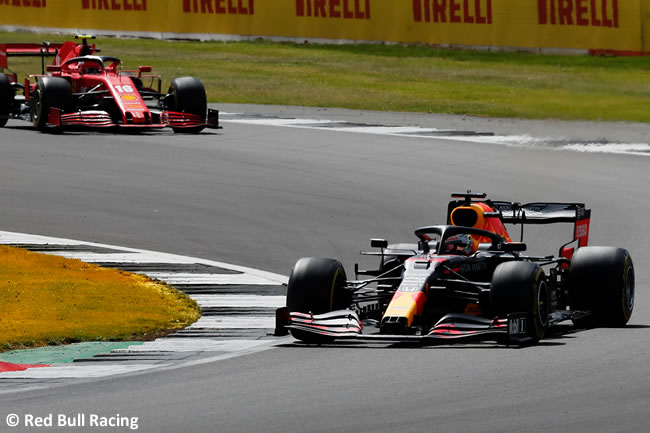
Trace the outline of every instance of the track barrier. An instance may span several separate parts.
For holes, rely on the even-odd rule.
[[[614,52],[637,54],[650,51],[650,0],[0,0],[0,26],[6,29],[23,28],[69,31],[94,31],[100,34],[130,34],[160,38],[214,39],[269,38],[298,40],[375,41],[440,45],[540,49],[591,50],[602,53]]]

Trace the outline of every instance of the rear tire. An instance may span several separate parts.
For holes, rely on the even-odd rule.
[[[344,268],[338,260],[311,257],[298,260],[291,273],[288,284],[287,293],[287,306],[290,312],[299,312],[309,314],[321,314],[346,308],[350,305],[352,293],[343,288],[347,280]],[[332,338],[292,329],[291,333],[295,338],[308,343],[319,343],[330,342]]]
[[[39,131],[46,131],[47,127],[48,116],[50,108],[55,108],[65,110],[69,103],[71,96],[71,88],[69,83],[66,79],[59,77],[39,77],[36,87],[30,96],[31,115],[33,124]]]
[[[544,335],[547,327],[550,310],[550,296],[544,272],[540,266],[531,262],[513,261],[499,264],[496,268],[493,275],[490,293],[490,305],[495,315],[504,319],[508,314],[519,312],[528,313],[529,323],[526,332],[532,343],[538,342]]]
[[[3,73],[0,73],[0,127],[4,127],[6,125],[13,103],[14,97],[14,93],[11,84],[7,75]]]
[[[193,77],[181,77],[172,80],[169,90],[170,95],[168,108],[173,111],[183,112],[200,116],[205,119],[207,111],[207,99],[205,89],[200,79]],[[206,126],[197,126],[199,127],[181,128],[172,128],[175,133],[189,133],[196,134],[203,130]]]
[[[624,249],[612,247],[582,247],[575,252],[570,265],[569,278],[571,309],[591,311],[591,315],[573,322],[578,326],[588,327],[601,326],[622,327],[629,321],[634,307],[635,285],[634,266],[629,252]]]

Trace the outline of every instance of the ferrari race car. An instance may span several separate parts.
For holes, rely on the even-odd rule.
[[[184,77],[173,79],[167,93],[161,93],[161,79],[159,75],[151,75],[151,66],[141,66],[131,71],[122,69],[120,58],[98,55],[99,49],[87,42],[94,37],[76,35],[75,39],[81,39],[81,43],[69,41],[62,44],[0,44],[0,127],[5,126],[9,118],[18,118],[31,121],[39,131],[57,131],[72,127],[145,129],[171,127],[174,132],[197,133],[206,128],[218,128],[218,110],[207,109],[207,101],[204,86],[198,78]],[[9,70],[7,58],[13,56],[28,56],[41,57],[41,75],[31,75],[22,83],[18,82],[16,74]],[[46,57],[54,57],[52,64],[45,66]]]
[[[551,326],[569,319],[581,327],[626,325],[633,311],[635,292],[634,266],[629,251],[620,248],[588,246],[590,210],[580,203],[519,203],[487,200],[485,194],[467,193],[453,194],[448,208],[446,225],[427,226],[414,230],[418,243],[390,244],[384,239],[371,239],[371,246],[379,250],[360,253],[379,257],[378,270],[361,270],[355,265],[355,280],[348,280],[342,264],[337,260],[313,257],[300,259],[292,270],[287,289],[287,306],[276,311],[276,335],[291,334],[301,342],[320,344],[346,340],[412,342],[420,344],[444,344],[473,341],[493,341],[504,344],[524,345],[537,343]],[[524,254],[527,248],[523,240],[524,224],[573,223],[573,240],[561,246],[557,256],[533,256]],[[522,225],[521,242],[513,242],[505,227],[507,223]]]

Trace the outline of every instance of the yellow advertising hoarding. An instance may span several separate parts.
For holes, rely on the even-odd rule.
[[[650,50],[650,0],[0,0],[0,25],[8,26],[148,33],[159,35],[203,34],[207,38],[219,35],[382,41],[414,43],[539,48],[601,49],[638,52]]]

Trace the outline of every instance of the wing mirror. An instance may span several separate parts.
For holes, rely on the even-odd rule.
[[[379,248],[384,249],[388,247],[388,241],[384,239],[371,239],[371,247],[375,248]]]

